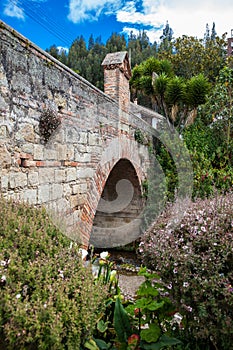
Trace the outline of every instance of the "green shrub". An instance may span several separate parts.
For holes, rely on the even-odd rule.
[[[188,349],[220,349],[227,350],[232,348],[233,326],[233,207],[233,193],[229,193],[224,196],[217,196],[211,199],[199,200],[189,206],[182,220],[176,228],[172,230],[169,225],[171,218],[169,209],[161,215],[152,229],[142,238],[139,249],[143,263],[159,273],[162,279],[171,290],[172,296],[177,305],[177,311],[185,316],[183,322],[184,330],[183,334],[185,341],[189,343]]]
[[[0,349],[79,349],[86,339],[92,336],[99,314],[104,311],[104,303],[107,293],[106,286],[99,280],[94,280],[91,269],[83,266],[78,246],[70,242],[52,223],[44,210],[37,210],[24,205],[7,202],[1,198],[0,203],[0,259],[1,263],[0,270]]]

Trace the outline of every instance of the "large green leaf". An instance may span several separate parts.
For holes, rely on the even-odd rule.
[[[136,301],[134,307],[136,308],[143,309],[141,310],[146,309],[151,311],[155,311],[163,307],[164,305],[164,301],[158,302],[150,298],[141,298],[137,300]]]
[[[104,333],[108,328],[108,323],[110,322],[106,322],[106,323],[102,320],[100,320],[97,324],[97,330],[101,332],[102,333]]]
[[[114,313],[113,321],[114,325],[114,328],[116,332],[119,342],[126,342],[128,338],[131,334],[131,327],[128,315],[123,306],[121,302],[119,297],[116,298]]]
[[[158,296],[159,293],[157,289],[151,285],[151,283],[147,281],[146,281],[142,283],[137,291],[137,295],[140,296]]]
[[[156,342],[159,338],[161,334],[161,330],[158,324],[153,323],[151,324],[150,324],[148,329],[145,329],[141,330],[140,334],[141,340],[143,340],[149,343]]]
[[[178,345],[183,343],[179,340],[178,339],[169,337],[165,335],[162,335],[156,343],[147,344],[143,344],[141,345],[141,349],[150,350],[160,350],[164,348],[169,348],[175,346],[173,345]]]
[[[95,341],[100,350],[106,350],[110,349],[111,344],[108,344],[104,341],[100,339],[95,339]]]

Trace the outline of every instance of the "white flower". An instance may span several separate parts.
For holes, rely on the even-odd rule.
[[[17,300],[18,299],[22,296],[21,295],[19,292],[16,296]]]
[[[6,281],[6,276],[4,275],[2,275],[1,280],[2,282]]]
[[[112,270],[110,274],[110,282],[113,282],[115,280],[117,272],[116,270]]]
[[[102,259],[106,259],[109,255],[110,254],[106,251],[105,251],[101,253],[100,254],[100,258]]]
[[[88,254],[88,251],[82,248],[81,249],[80,247],[79,252],[82,256],[82,260],[84,260]]]
[[[174,321],[178,323],[179,325],[181,322],[183,317],[182,316],[180,313],[175,313],[174,316]]]
[[[6,266],[7,263],[5,262],[7,261],[1,260],[1,264],[0,262],[1,266]]]
[[[47,303],[44,303],[43,307],[44,305],[44,308],[47,308]]]
[[[183,287],[185,288],[189,286],[189,283],[187,282],[183,282]]]
[[[59,270],[59,276],[62,278],[64,278],[64,275],[62,270]]]

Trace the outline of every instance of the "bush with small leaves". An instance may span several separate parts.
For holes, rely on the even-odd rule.
[[[84,267],[79,248],[60,232],[52,223],[45,211],[31,208],[25,205],[8,202],[0,198],[0,234],[1,238],[0,245],[0,328],[0,349],[13,349],[80,349],[82,344],[91,336],[94,330],[100,313],[104,312],[105,300],[108,294],[107,287],[101,280],[94,279],[91,268]]]
[[[185,316],[184,323],[184,340],[190,344],[191,349],[220,349],[227,350],[232,348],[233,330],[233,204],[233,192],[224,195],[217,195],[211,199],[199,200],[188,206],[182,220],[176,228],[170,229],[171,215],[169,209],[163,213],[154,225],[142,238],[139,248],[140,255],[144,264],[157,271],[162,279],[170,289],[178,311]]]

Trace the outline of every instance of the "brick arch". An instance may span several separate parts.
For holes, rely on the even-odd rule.
[[[103,153],[97,167],[92,183],[88,198],[89,216],[89,225],[86,225],[85,232],[86,234],[88,231],[88,243],[90,237],[93,233],[93,222],[95,226],[96,215],[100,199],[104,194],[104,190],[108,185],[108,181],[115,168],[115,172],[114,176],[116,177],[116,171],[120,170],[119,166],[127,165],[131,172],[132,177],[127,177],[129,181],[135,184],[134,188],[136,188],[137,195],[136,197],[141,200],[141,188],[142,182],[146,177],[146,169],[145,164],[149,165],[149,158],[147,148],[146,150],[133,140],[121,135],[120,137],[111,141]],[[134,202],[137,200],[134,197]],[[112,193],[113,197],[114,199],[114,193]],[[111,215],[109,215],[109,221],[110,219]],[[142,158],[142,152],[144,153]],[[125,218],[127,222],[126,216]]]
[[[143,209],[143,200],[141,186],[138,176],[134,167],[128,159],[122,158],[113,167],[106,181],[94,216],[92,230],[90,238],[90,243],[99,248],[109,248],[115,246],[124,245],[134,240],[131,236],[131,232],[127,232],[128,224],[139,217]],[[124,226],[124,232],[123,236],[119,231],[123,228]],[[139,231],[133,233],[139,236]]]

